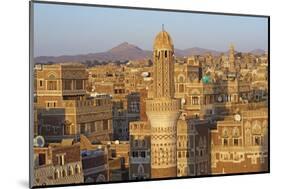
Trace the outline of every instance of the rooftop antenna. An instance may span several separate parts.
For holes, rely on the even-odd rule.
[[[162,24],[162,31],[166,31],[164,29],[164,24]]]

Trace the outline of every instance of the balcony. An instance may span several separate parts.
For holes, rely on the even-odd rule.
[[[85,89],[82,89],[78,90],[62,90],[61,92],[63,96],[67,96],[80,95],[85,95],[86,94],[86,90]]]

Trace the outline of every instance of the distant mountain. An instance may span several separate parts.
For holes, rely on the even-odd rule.
[[[149,51],[143,50],[140,48],[134,45],[127,43],[129,42],[125,42],[111,49],[106,53],[110,55],[111,55],[112,59],[114,60],[118,59],[119,60],[129,60],[142,59],[147,58],[151,56],[151,52]]]
[[[188,48],[183,50],[179,49],[175,49],[175,55],[179,57],[189,56],[194,55],[202,55],[207,53],[211,53],[212,55],[217,56],[221,54],[221,52],[209,49],[207,49],[196,47],[192,47],[194,48]]]
[[[55,56],[43,56],[35,57],[35,62],[38,63],[59,62],[71,62],[69,61],[77,62],[81,62],[92,61],[96,60],[101,62],[104,61],[116,61],[135,60],[147,58],[151,56],[151,51],[146,51],[134,45],[127,43],[129,42],[124,42],[113,48],[105,52],[76,55],[66,55],[54,57]]]
[[[250,53],[251,53],[255,55],[261,55],[265,53],[266,51],[262,49],[255,49],[249,52]]]
[[[101,62],[106,61],[118,61],[135,60],[139,60],[147,58],[150,58],[152,55],[152,51],[144,50],[134,45],[128,43],[128,42],[124,42],[105,52],[74,55],[51,56],[41,56],[35,57],[35,63],[46,63],[53,62],[51,63],[66,62],[88,62],[88,61],[92,62],[97,61]],[[212,55],[217,56],[224,52],[222,52],[218,51],[196,47],[192,47],[194,48],[180,49],[175,49],[175,54],[177,57],[181,57],[195,55],[202,55],[207,53],[211,53]],[[256,49],[252,51],[250,52],[258,55],[262,54],[266,51],[260,49]]]

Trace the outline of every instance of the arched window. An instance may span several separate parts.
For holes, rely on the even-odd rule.
[[[68,168],[68,175],[70,175],[70,176],[74,174],[73,168],[74,167],[70,166]]]
[[[134,141],[135,147],[138,147],[138,140],[136,140]]]
[[[181,75],[179,76],[178,77],[178,82],[183,83],[184,81],[184,77],[185,76]]]
[[[224,128],[222,134],[224,138],[227,138],[228,136],[228,129]]]
[[[260,122],[256,120],[256,121],[253,122],[252,133],[253,134],[260,135],[262,133],[261,124]]]
[[[182,169],[178,168],[178,176],[181,176],[181,170]]]
[[[48,78],[48,80],[56,80],[56,78],[55,73],[49,73]]]
[[[192,105],[199,105],[199,97],[197,96],[192,96]]]
[[[199,147],[202,147],[203,145],[203,138],[201,137],[199,137]]]
[[[56,75],[55,77],[54,73],[50,73],[48,76],[47,85],[47,90],[57,90],[57,84]]]
[[[67,176],[67,172],[68,171],[64,170],[62,172],[62,177],[66,177]]]
[[[179,150],[178,155],[178,157],[181,158],[181,152]]]
[[[48,80],[47,83],[47,90],[57,90],[57,81],[55,80]]]
[[[207,143],[206,136],[205,137],[204,135],[203,140],[204,147],[206,147]]]
[[[260,146],[258,145],[263,145],[263,143],[262,136],[260,135],[253,135],[253,145]]]
[[[232,132],[233,136],[234,137],[239,137],[239,130],[236,126],[234,129],[233,127],[233,134]]]
[[[65,122],[63,123],[65,131],[64,130],[65,134],[71,134],[72,130],[72,124],[69,120],[65,120],[67,121],[63,121]]]
[[[251,132],[250,128],[246,128],[245,131],[245,144],[247,145],[251,145]]]
[[[54,173],[54,179],[56,179],[60,178],[60,174],[58,169],[56,169]]]
[[[199,150],[199,156],[202,157],[203,155],[203,150],[201,150],[203,149]]]
[[[76,174],[80,174],[81,170],[80,165],[77,164],[75,167],[75,172]]]
[[[106,180],[104,175],[101,174],[97,177],[96,182],[105,182]]]
[[[146,145],[146,141],[144,140],[142,140],[142,147],[145,147]]]
[[[268,124],[267,120],[264,120],[262,124],[262,132],[265,137],[267,136],[268,131],[267,130]]]
[[[144,168],[142,164],[141,163],[138,167],[138,174],[139,176],[143,176],[144,174]]]
[[[93,183],[94,181],[94,179],[90,177],[87,177],[86,181],[84,182],[87,183]]]
[[[155,58],[157,58],[157,52],[158,54],[157,49],[154,54],[155,54]]]
[[[180,93],[184,92],[184,84],[179,84],[179,91]]]

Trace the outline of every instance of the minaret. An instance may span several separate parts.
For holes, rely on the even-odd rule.
[[[155,38],[153,49],[153,85],[152,98],[146,100],[146,112],[151,125],[151,178],[159,178],[176,177],[177,173],[176,134],[176,124],[179,114],[180,100],[174,98],[174,49],[172,40],[169,34],[165,31],[162,25],[162,30]]]
[[[234,57],[235,53],[234,46],[233,44],[230,45],[229,56],[229,64],[230,70],[233,70],[231,71],[235,70],[235,55]]]

